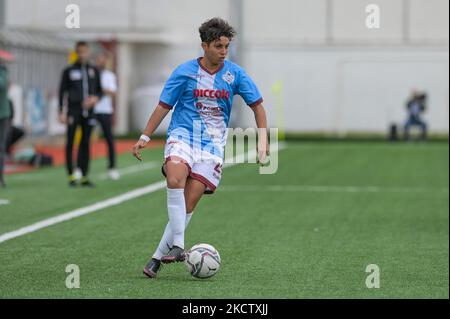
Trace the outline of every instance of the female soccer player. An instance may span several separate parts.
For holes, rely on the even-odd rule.
[[[262,105],[263,100],[255,84],[241,67],[225,59],[227,55],[230,42],[235,35],[235,31],[227,22],[220,18],[213,18],[202,24],[199,29],[204,56],[200,58],[191,60],[177,67],[167,81],[160,97],[160,102],[149,118],[146,128],[133,149],[133,154],[138,160],[142,160],[139,150],[145,147],[153,133],[170,110],[175,109],[168,129],[164,155],[165,159],[162,169],[167,181],[167,203],[169,220],[157,249],[143,271],[146,276],[155,279],[161,263],[167,263],[183,261],[185,257],[184,246],[184,236],[185,230],[192,216],[193,211],[203,194],[213,193],[219,184],[224,156],[224,148],[227,136],[227,128],[230,117],[233,96],[238,93],[254,112],[257,126],[260,132],[258,142],[258,161],[263,164],[268,150],[266,129],[267,123],[265,111]]]

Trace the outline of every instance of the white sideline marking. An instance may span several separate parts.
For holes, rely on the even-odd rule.
[[[6,205],[10,204],[10,201],[9,200],[1,199],[0,200],[0,205]]]
[[[134,190],[112,198],[78,209],[49,218],[36,223],[11,232],[6,233],[0,236],[0,243],[39,230],[43,228],[69,220],[112,206],[118,205],[124,202],[158,190],[165,187],[166,180],[154,183],[145,187],[139,188]]]
[[[334,192],[357,193],[366,192],[370,193],[387,192],[409,193],[436,192],[449,192],[448,188],[434,188],[394,187],[364,186],[331,186],[309,185],[270,185],[266,186],[262,185],[249,185],[245,186],[241,185],[232,185],[228,186],[222,186],[220,191],[227,191],[231,192],[236,191],[242,192],[243,191],[261,191],[284,192]]]
[[[0,236],[0,243],[4,242],[8,240],[22,236],[39,230],[50,226],[88,214],[113,206],[118,205],[122,203],[147,194],[155,192],[166,187],[166,180],[161,180],[150,185],[133,190],[128,192],[94,204],[52,217],[14,231],[6,233]],[[245,159],[245,153],[235,157],[235,163],[228,163],[223,166],[226,167],[234,166]],[[256,156],[256,150],[248,151],[248,157],[252,156]],[[284,149],[287,145],[284,143],[279,143],[279,150]]]

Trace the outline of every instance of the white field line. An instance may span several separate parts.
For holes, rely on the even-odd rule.
[[[8,200],[4,199],[0,199],[0,205],[7,205],[11,202]]]
[[[89,214],[113,206],[118,205],[125,202],[157,191],[166,187],[166,180],[162,180],[146,186],[139,188],[97,203],[71,211],[46,219],[25,227],[23,227],[14,231],[3,234],[0,237],[0,243],[37,231],[44,228]],[[234,163],[225,164],[224,167],[234,166],[244,160],[246,154],[239,154],[236,158]],[[248,158],[256,156],[256,149],[248,152]],[[279,150],[286,148],[286,144],[279,143]]]

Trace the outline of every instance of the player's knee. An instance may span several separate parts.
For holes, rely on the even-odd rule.
[[[185,179],[175,176],[168,176],[167,179],[167,186],[170,188],[184,188],[185,184]]]

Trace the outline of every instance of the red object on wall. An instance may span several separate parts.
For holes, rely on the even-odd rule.
[[[11,53],[7,51],[3,50],[0,49],[0,60],[5,60],[3,61],[9,62],[14,60],[14,55]]]

